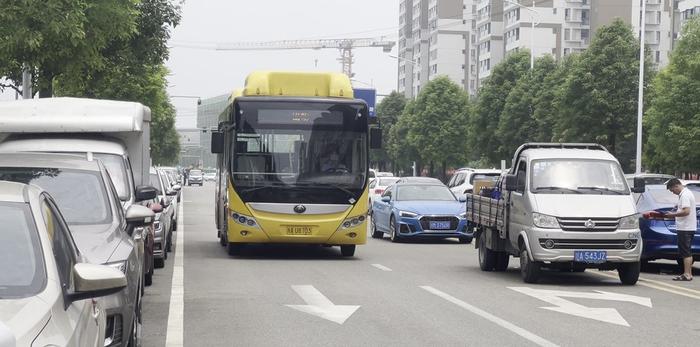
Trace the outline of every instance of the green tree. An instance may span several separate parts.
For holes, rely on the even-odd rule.
[[[557,64],[551,56],[546,56],[537,59],[533,70],[530,70],[517,80],[515,85],[507,96],[505,104],[495,134],[500,140],[497,157],[502,158],[508,158],[522,143],[540,141],[541,127],[546,127],[550,124],[543,124],[534,116],[536,107],[535,100],[538,93],[544,88],[551,87],[544,81],[556,71]]]
[[[396,122],[389,131],[388,137],[386,141],[386,148],[387,154],[394,164],[393,171],[400,175],[404,174],[411,173],[411,169],[412,161],[420,159],[415,148],[407,139],[410,123],[413,116],[413,112],[415,101],[410,101],[406,106]]]
[[[518,80],[528,72],[530,56],[528,51],[519,51],[510,54],[499,64],[495,66],[479,91],[475,109],[471,116],[467,140],[470,155],[468,159],[477,160],[484,158],[492,165],[505,158],[499,156],[500,140],[495,134],[508,96]]]
[[[534,106],[533,118],[537,124],[534,137],[534,140],[538,142],[561,142],[559,135],[562,131],[556,127],[559,123],[560,113],[559,97],[563,91],[562,90],[571,68],[576,62],[578,54],[564,56],[556,65],[556,67],[552,73],[546,75],[535,93],[533,102]]]
[[[7,76],[16,85],[21,81],[22,67],[27,66],[34,76],[34,90],[38,90],[40,97],[49,97],[53,95],[54,79],[62,75],[69,75],[86,68],[98,68],[104,64],[105,57],[101,52],[114,40],[126,39],[136,31],[136,0],[96,0],[92,1],[72,0],[4,0],[0,5],[0,76]]]
[[[385,163],[390,161],[392,170],[396,170],[394,164],[397,158],[389,156],[387,147],[392,127],[396,124],[405,107],[407,101],[404,95],[393,90],[392,93],[385,97],[376,107],[376,114],[380,122],[382,128],[383,148],[378,150],[371,150],[371,161],[379,163],[380,170],[385,170]]]
[[[418,96],[413,106],[407,138],[415,147],[419,156],[423,161],[431,164],[431,171],[433,171],[436,163],[441,164],[442,171],[439,176],[443,179],[447,165],[461,163],[465,159],[467,125],[469,117],[469,104],[466,92],[445,76],[440,76],[426,84]]]
[[[671,173],[681,174],[700,171],[700,104],[700,17],[695,17],[684,25],[681,36],[675,49],[672,53],[670,63],[653,81],[652,88],[654,96],[645,119],[645,126],[648,130],[645,153],[648,160],[645,166],[654,170],[661,170]]]
[[[595,142],[605,145],[620,161],[623,168],[628,171],[632,168],[636,145],[636,119],[637,111],[639,43],[632,33],[631,27],[618,18],[611,24],[600,28],[587,50],[583,52],[571,69],[562,91],[559,103],[561,115],[559,127],[561,139],[573,142]]]

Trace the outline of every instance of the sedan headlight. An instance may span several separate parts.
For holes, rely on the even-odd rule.
[[[107,263],[103,264],[118,270],[125,274],[126,274],[128,261],[118,261],[120,262]]]
[[[465,211],[466,212],[462,212],[459,216],[460,219],[466,219],[467,217],[467,212]]]
[[[533,218],[533,222],[536,227],[543,228],[560,228],[557,218],[552,216],[536,213],[531,214]]]
[[[619,229],[638,229],[639,227],[639,222],[640,214],[634,214],[629,216],[623,217],[621,218],[619,224]]]
[[[405,211],[399,211],[400,218],[401,217],[414,218],[418,216],[419,215],[413,212]]]

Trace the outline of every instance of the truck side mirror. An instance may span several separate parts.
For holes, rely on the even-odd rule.
[[[640,193],[640,194],[645,192],[645,182],[643,178],[639,177],[635,177],[633,182],[633,186],[632,191],[634,193]]]
[[[370,128],[370,148],[373,149],[381,149],[382,147],[382,132],[381,128]]]
[[[505,189],[508,191],[516,191],[518,187],[517,186],[517,175],[513,174],[507,174],[505,178]]]
[[[224,152],[224,133],[219,131],[213,131],[211,134],[211,152],[214,154],[219,154]]]

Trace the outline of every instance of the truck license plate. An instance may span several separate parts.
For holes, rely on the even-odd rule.
[[[607,251],[574,251],[574,262],[591,263],[603,263],[607,261]]]
[[[450,229],[450,221],[431,221],[429,224],[430,229],[433,230],[443,230]]]

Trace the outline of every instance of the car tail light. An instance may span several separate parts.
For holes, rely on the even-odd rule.
[[[376,194],[383,194],[384,190],[385,189],[375,189],[374,192]]]
[[[647,220],[662,220],[666,219],[664,214],[660,212],[656,211],[649,211],[644,213],[643,214],[643,218]]]

